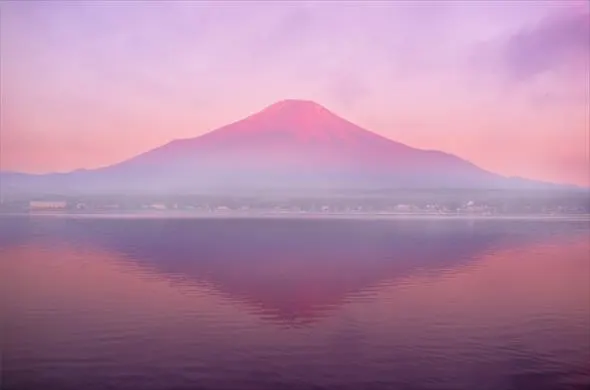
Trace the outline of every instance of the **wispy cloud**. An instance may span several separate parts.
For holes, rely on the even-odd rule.
[[[469,74],[474,86],[484,89],[499,102],[526,101],[532,108],[544,110],[548,108],[554,109],[560,106],[583,106],[589,103],[590,43],[590,9],[581,7],[552,8],[542,17],[517,26],[513,31],[509,30],[498,36],[476,43],[468,57]]]
[[[571,70],[573,65],[579,71],[587,71],[590,65],[590,13],[575,12],[577,13],[565,13],[554,16],[547,17],[537,25],[524,29],[511,37],[504,48],[504,58],[507,70],[512,79],[526,81],[544,72]]]

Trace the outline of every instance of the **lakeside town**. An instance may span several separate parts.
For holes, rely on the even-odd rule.
[[[380,214],[426,215],[475,215],[480,216],[523,215],[590,215],[590,200],[586,193],[566,194],[549,194],[530,196],[512,193],[506,194],[456,194],[394,193],[392,194],[354,195],[292,196],[281,195],[253,196],[205,195],[161,196],[42,196],[0,199],[0,213],[70,213],[74,214],[103,213],[172,212],[180,212],[200,214],[245,214],[258,213],[301,214]]]

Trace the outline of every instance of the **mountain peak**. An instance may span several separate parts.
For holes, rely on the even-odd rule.
[[[268,108],[273,107],[277,108],[294,107],[305,107],[324,108],[322,105],[311,100],[303,99],[295,99],[289,98],[287,99],[280,100],[268,106]]]
[[[304,140],[308,142],[312,140],[321,140],[326,141],[330,140],[355,138],[359,133],[368,132],[340,117],[323,106],[311,100],[293,99],[284,99],[268,106],[256,113],[241,121],[240,133],[275,134],[271,137],[276,137],[277,134],[287,135],[293,139]]]
[[[330,113],[325,107],[311,100],[295,99],[285,99],[274,103],[262,110],[261,113],[271,114],[278,113],[285,115],[320,115]]]

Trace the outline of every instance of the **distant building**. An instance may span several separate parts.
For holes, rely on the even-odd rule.
[[[59,210],[64,209],[68,206],[66,201],[30,201],[29,204],[29,209],[32,210]]]
[[[151,210],[152,209],[161,210],[166,210],[167,208],[166,204],[160,203],[154,203],[150,205]]]

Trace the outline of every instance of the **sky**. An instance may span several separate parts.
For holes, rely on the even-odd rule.
[[[282,99],[310,99],[364,128],[414,147],[440,150],[463,157],[479,166],[504,175],[590,186],[590,91],[590,1],[368,1],[262,1],[258,2],[186,1],[8,1],[0,0],[0,169],[33,173],[60,172],[111,165],[178,138],[194,137],[240,119]]]

